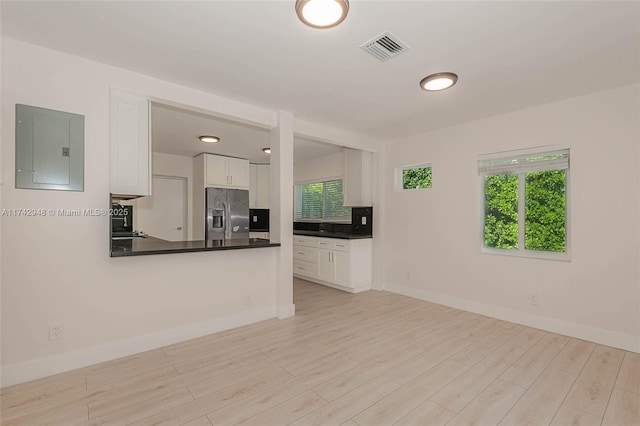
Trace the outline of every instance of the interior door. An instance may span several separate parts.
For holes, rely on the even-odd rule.
[[[186,225],[187,183],[185,178],[179,177],[158,176],[153,175],[153,196],[137,199],[137,222],[134,226],[138,231],[143,231],[153,237],[169,241],[184,241],[188,239]]]

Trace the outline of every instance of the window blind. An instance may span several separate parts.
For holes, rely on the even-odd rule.
[[[324,205],[325,209],[324,213],[324,217],[327,218],[341,219],[346,217],[351,218],[351,208],[343,206],[343,180],[324,181],[325,201]]]
[[[498,175],[505,174],[512,174],[524,172],[552,170],[563,170],[569,168],[569,149],[563,150],[553,151],[530,154],[515,155],[496,158],[482,159],[478,161],[478,172],[480,176]]]
[[[295,219],[323,219],[344,220],[351,219],[351,208],[343,206],[343,180],[332,180],[328,181],[299,184],[296,184],[294,188],[294,211]]]
[[[323,217],[323,183],[321,182],[296,185],[295,188],[295,217],[298,219],[319,219]]]

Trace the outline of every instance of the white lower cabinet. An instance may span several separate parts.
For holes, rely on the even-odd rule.
[[[333,265],[332,269],[333,277],[334,282],[341,285],[350,286],[350,268],[351,270],[350,261],[350,253],[338,252],[332,252],[332,261]]]
[[[293,257],[294,276],[350,292],[357,292],[371,289],[372,271],[372,239],[361,239],[347,240],[316,237],[294,236]]]

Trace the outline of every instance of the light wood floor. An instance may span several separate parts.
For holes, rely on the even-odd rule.
[[[370,291],[354,295],[296,279],[295,288],[296,317],[285,320],[271,320],[8,388],[1,389],[1,425],[72,425],[79,424],[192,425],[386,425],[640,425],[640,355],[385,292]]]

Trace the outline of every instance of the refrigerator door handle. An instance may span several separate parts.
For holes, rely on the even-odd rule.
[[[226,240],[228,238],[227,233],[228,213],[227,204],[225,203],[221,203],[222,207],[222,214],[221,223],[223,231],[223,235]]]
[[[213,209],[209,208],[208,210],[207,208],[207,213],[206,220],[207,230],[209,230],[213,229]]]

